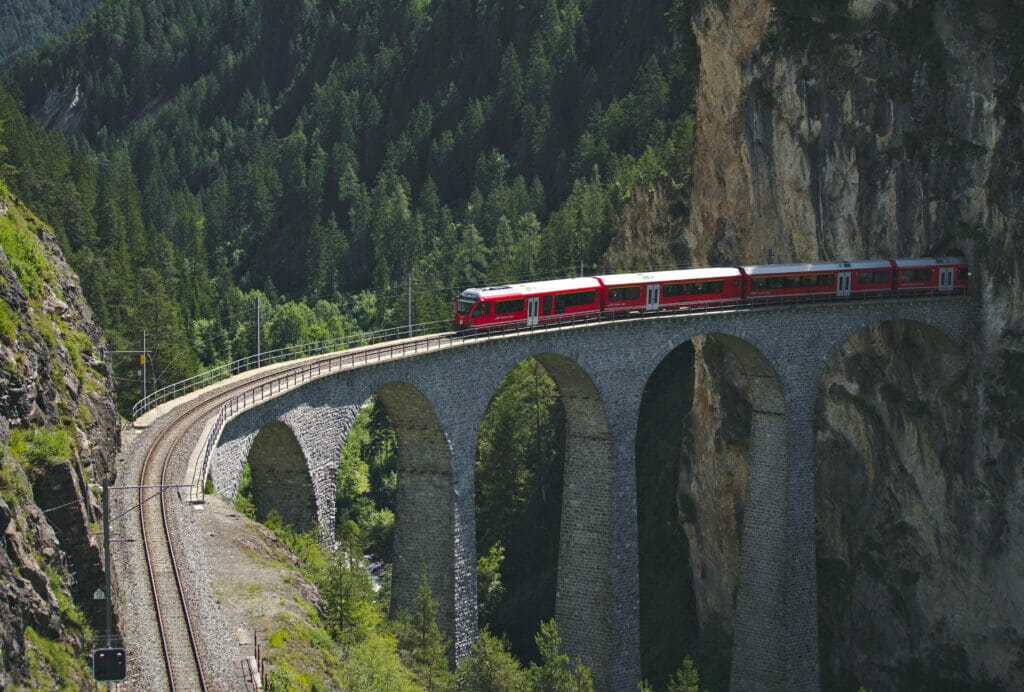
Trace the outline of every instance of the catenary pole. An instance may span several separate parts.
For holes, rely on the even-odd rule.
[[[142,336],[142,352],[140,357],[142,368],[142,389],[143,401],[145,401],[147,396],[147,375],[146,370],[147,366],[146,357],[146,333],[143,329]]]
[[[256,317],[257,315],[256,325],[257,367],[260,367],[261,363],[261,303],[258,293],[256,299]]]
[[[104,566],[105,578],[104,592],[106,604],[106,648],[111,648],[112,630],[111,578],[109,508],[109,479],[104,477],[102,484],[103,522],[104,550]]]

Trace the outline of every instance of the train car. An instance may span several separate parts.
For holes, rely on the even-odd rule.
[[[968,267],[965,259],[961,257],[938,257],[936,258],[904,258],[891,260],[895,273],[894,289],[897,294],[942,292],[966,292],[969,274]]]
[[[456,301],[455,329],[483,329],[514,325],[534,326],[540,323],[601,314],[603,293],[601,283],[592,276],[530,283],[467,289],[460,293]]]
[[[889,260],[859,260],[861,261],[759,265],[749,265],[741,267],[744,274],[744,297],[754,300],[765,300],[807,297],[841,297],[879,295],[891,292],[893,287],[893,266]]]
[[[604,287],[604,311],[610,313],[652,311],[663,309],[685,309],[695,304],[706,305],[720,305],[741,300],[742,275],[738,268],[726,267],[722,268],[706,268],[630,274],[602,275],[596,277]]]

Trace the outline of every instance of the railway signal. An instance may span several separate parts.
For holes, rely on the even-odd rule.
[[[126,650],[122,648],[105,648],[92,651],[92,667],[95,680],[99,682],[115,682],[124,680],[126,676]]]

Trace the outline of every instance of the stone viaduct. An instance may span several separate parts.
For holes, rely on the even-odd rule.
[[[456,660],[468,654],[477,633],[474,464],[479,423],[500,381],[517,363],[532,356],[546,368],[560,390],[568,420],[555,618],[569,653],[590,665],[597,690],[635,690],[640,677],[638,556],[635,439],[642,393],[654,369],[673,350],[697,336],[713,337],[734,353],[752,384],[753,408],[735,618],[732,673],[732,689],[818,689],[819,681],[812,417],[824,369],[842,345],[860,330],[886,321],[905,320],[929,326],[955,359],[969,340],[967,297],[945,297],[825,303],[596,323],[459,342],[451,348],[336,372],[292,389],[236,415],[223,428],[212,459],[211,472],[216,489],[233,496],[246,458],[250,461],[257,505],[277,507],[287,521],[310,526],[314,516],[325,533],[333,527],[336,466],[347,432],[360,406],[375,393],[388,411],[398,439],[398,477],[393,598],[396,606],[410,606],[424,571],[439,602],[439,625],[453,637]]]

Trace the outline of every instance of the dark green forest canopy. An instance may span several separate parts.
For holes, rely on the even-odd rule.
[[[48,38],[58,36],[76,23],[90,10],[98,4],[99,0],[4,0],[0,5],[0,65],[7,63],[16,56]]]
[[[31,131],[12,102],[3,115],[26,141],[8,146],[12,188],[33,201],[54,227],[83,282],[88,298],[118,348],[137,343],[143,328],[166,353],[163,381],[255,350],[254,332],[238,320],[259,294],[275,305],[300,300],[281,336],[336,335],[347,328],[332,312],[333,326],[322,324],[316,303],[328,300],[362,327],[384,325],[392,315],[404,316],[404,288],[412,277],[414,321],[450,318],[452,297],[461,286],[578,271],[580,262],[597,269],[635,182],[665,175],[684,185],[691,159],[696,51],[684,0],[631,4],[602,0],[388,2],[369,0],[109,0],[69,34],[21,57],[4,75],[5,86],[37,120],[69,130],[68,144]]]

